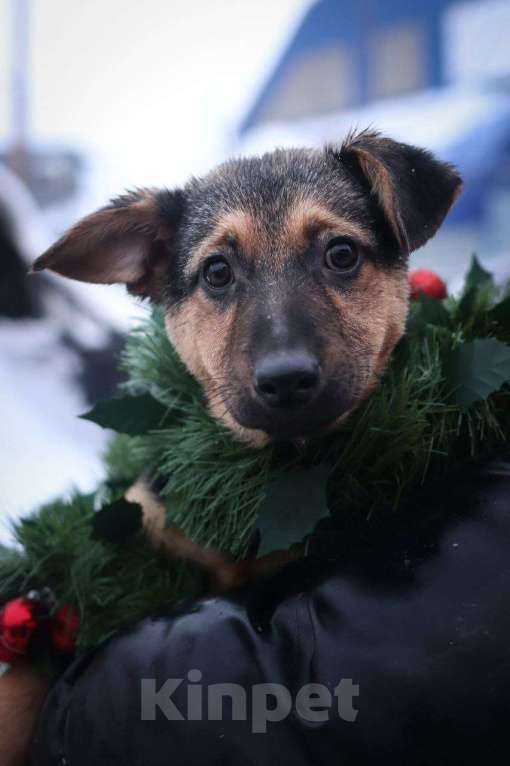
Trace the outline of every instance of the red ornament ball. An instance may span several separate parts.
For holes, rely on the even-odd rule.
[[[74,652],[80,623],[78,614],[72,606],[68,605],[64,605],[56,611],[52,618],[51,627],[51,636],[54,647],[59,651],[65,654],[71,654]]]
[[[445,282],[433,271],[425,269],[420,269],[411,273],[409,278],[411,290],[411,300],[418,300],[421,293],[433,299],[442,300],[447,297],[447,288]]]
[[[27,653],[31,639],[38,626],[38,620],[36,615],[37,605],[28,598],[21,597],[13,600],[4,605],[0,613],[0,661],[10,663]]]

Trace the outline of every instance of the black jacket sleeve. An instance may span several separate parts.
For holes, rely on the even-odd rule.
[[[408,527],[385,525],[385,532],[353,549],[345,549],[332,560],[327,550],[334,531],[325,530],[312,556],[258,586],[228,596],[205,599],[177,614],[147,621],[74,664],[56,686],[47,703],[34,744],[32,766],[203,766],[252,765],[313,766],[382,764],[424,766],[507,763],[510,740],[510,464],[494,463],[445,482],[410,511]]]

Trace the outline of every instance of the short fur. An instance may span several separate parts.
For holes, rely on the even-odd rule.
[[[48,268],[76,279],[105,282],[124,282],[130,291],[164,304],[168,334],[180,355],[202,386],[211,412],[240,438],[261,445],[271,438],[300,438],[336,425],[374,389],[403,330],[408,307],[407,266],[408,253],[420,246],[436,231],[462,186],[456,170],[424,151],[366,131],[350,135],[341,146],[317,150],[279,150],[258,158],[230,160],[201,179],[192,179],[183,190],[139,190],[118,198],[109,206],[82,220],[34,264],[36,270]],[[282,412],[266,407],[257,394],[253,373],[260,358],[271,354],[286,353],[289,348],[314,356],[320,369],[321,385],[307,407]],[[334,237],[346,237],[362,254],[363,260],[356,273],[338,277],[323,268],[324,251]],[[211,255],[227,258],[236,278],[232,288],[217,296],[205,288],[201,270]]]

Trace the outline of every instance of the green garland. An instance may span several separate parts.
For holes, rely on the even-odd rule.
[[[375,523],[389,509],[394,510],[427,479],[439,475],[452,465],[505,449],[510,426],[510,289],[499,289],[474,258],[462,296],[441,302],[424,296],[412,305],[407,334],[397,349],[387,375],[376,393],[334,434],[302,445],[270,446],[258,450],[243,445],[207,414],[200,388],[181,363],[166,337],[162,314],[158,311],[128,339],[122,363],[128,378],[115,399],[100,403],[85,417],[118,432],[106,454],[108,480],[94,493],[51,503],[14,527],[19,549],[0,551],[0,603],[30,588],[51,587],[60,602],[76,605],[81,621],[79,648],[90,647],[145,617],[201,592],[203,578],[192,566],[153,552],[140,533],[140,507],[122,500],[126,488],[142,474],[157,482],[169,525],[176,525],[195,541],[227,551],[237,557],[245,556],[256,529],[259,537],[259,555],[303,541],[325,515],[332,514],[350,524]]]

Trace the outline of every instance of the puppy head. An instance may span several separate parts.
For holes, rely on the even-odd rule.
[[[34,270],[47,268],[71,278],[92,282],[125,283],[131,292],[165,305],[168,335],[186,365],[202,385],[211,412],[239,436],[253,443],[263,443],[269,438],[300,438],[333,427],[367,397],[379,378],[404,328],[408,305],[407,254],[424,244],[437,230],[462,186],[455,170],[419,149],[366,132],[350,136],[341,147],[322,150],[279,150],[262,157],[229,161],[201,179],[193,179],[183,190],[140,190],[117,199],[109,206],[83,219],[35,262]]]

